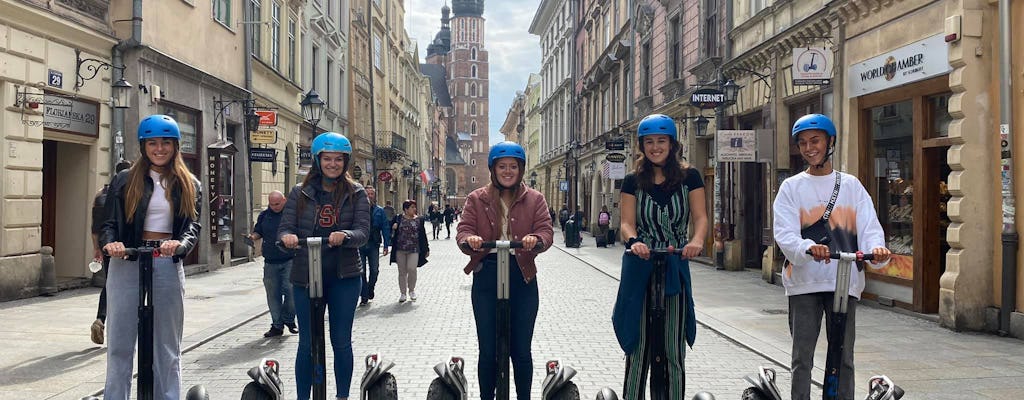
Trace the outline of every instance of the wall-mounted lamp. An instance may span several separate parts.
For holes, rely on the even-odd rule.
[[[98,59],[90,58],[81,59],[81,51],[76,49],[76,82],[74,88],[75,91],[79,91],[86,81],[94,79],[101,69],[105,70],[116,69],[120,70],[122,76],[115,82],[111,85],[112,91],[112,107],[124,109],[130,108],[130,90],[133,86],[123,78],[126,67],[116,67],[111,64]],[[86,69],[83,74],[83,67]]]

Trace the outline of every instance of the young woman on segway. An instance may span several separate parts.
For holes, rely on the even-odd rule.
[[[457,242],[464,253],[470,255],[470,261],[464,270],[466,274],[473,273],[472,300],[479,345],[478,376],[482,400],[494,399],[497,382],[498,363],[509,361],[497,359],[497,324],[495,311],[497,303],[497,254],[480,249],[484,241],[506,240],[523,242],[523,248],[516,251],[510,262],[510,291],[509,298],[511,309],[510,356],[513,367],[517,398],[521,400],[530,400],[533,373],[531,347],[533,333],[539,305],[539,295],[536,274],[535,256],[552,245],[553,232],[547,204],[541,193],[523,184],[526,158],[524,149],[514,142],[502,142],[491,147],[488,158],[491,183],[469,194],[457,228]]]
[[[329,328],[334,357],[334,372],[338,399],[349,398],[353,369],[352,326],[361,289],[362,271],[358,249],[367,242],[370,222],[370,206],[364,188],[348,176],[352,148],[349,139],[339,133],[327,132],[316,137],[312,143],[313,167],[303,182],[291,190],[285,206],[278,234],[283,245],[294,250],[299,247],[299,237],[329,237],[322,252],[323,290],[329,312]],[[295,371],[298,400],[309,400],[313,380],[311,303],[308,285],[309,268],[322,266],[310,266],[307,253],[299,250],[295,256],[290,278],[293,284],[296,313],[300,329]]]
[[[150,246],[159,247],[160,256],[153,259],[153,353],[154,399],[180,400],[180,360],[183,329],[184,274],[180,256],[172,256],[181,245],[187,254],[195,247],[200,230],[198,216],[201,209],[200,183],[184,164],[179,151],[180,133],[176,120],[164,115],[151,115],[140,122],[137,134],[142,155],[130,169],[118,173],[111,182],[106,202],[108,220],[103,224],[98,243],[110,257],[107,284],[107,308],[108,357],[104,400],[127,400],[130,396],[133,368],[132,364],[138,328],[140,269],[137,257],[125,258],[125,248]]]
[[[664,356],[667,361],[667,388],[658,388],[670,399],[683,399],[685,386],[685,345],[693,346],[696,329],[688,259],[701,254],[708,223],[703,182],[698,171],[679,160],[680,147],[675,122],[665,115],[653,114],[644,118],[638,126],[639,151],[642,156],[636,161],[636,172],[625,177],[621,191],[621,235],[626,247],[635,255],[624,255],[620,284],[613,314],[613,324],[619,344],[627,356],[623,399],[642,399],[647,372],[653,358],[658,356],[651,347],[652,335],[663,334]],[[651,250],[670,247],[682,250],[681,257],[668,256],[664,279],[665,315],[664,332],[648,332],[646,321],[648,316],[646,301],[651,279]]]

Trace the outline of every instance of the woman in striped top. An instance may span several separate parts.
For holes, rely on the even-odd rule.
[[[645,323],[647,317],[645,301],[651,273],[650,249],[672,246],[683,250],[682,257],[668,257],[665,282],[666,310],[664,335],[668,369],[668,398],[680,399],[684,396],[685,382],[684,363],[685,343],[692,347],[696,332],[688,259],[701,254],[708,223],[703,180],[697,171],[679,159],[680,147],[675,123],[669,116],[654,114],[644,118],[638,128],[639,159],[636,164],[636,172],[625,177],[621,192],[621,236],[627,246],[636,256],[624,255],[620,284],[613,314],[613,323],[620,346],[627,355],[624,394],[625,399],[641,399],[652,355]]]

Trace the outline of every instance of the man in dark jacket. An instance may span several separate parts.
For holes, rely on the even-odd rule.
[[[446,239],[450,239],[450,227],[454,220],[455,211],[450,204],[446,204],[444,209],[443,216],[447,234]]]
[[[379,273],[379,254],[381,242],[384,246],[383,255],[388,255],[391,242],[391,225],[384,209],[376,203],[376,190],[372,187],[365,187],[366,195],[370,205],[370,215],[371,215],[369,236],[366,245],[360,248],[360,255],[363,268],[363,282],[360,305],[368,305],[375,295],[374,291]]]
[[[106,300],[107,294],[105,280],[107,268],[109,265],[109,257],[104,256],[98,244],[98,237],[103,225],[106,221],[107,217],[105,206],[106,198],[109,188],[109,184],[105,184],[103,188],[98,192],[94,198],[92,210],[92,221],[91,230],[94,247],[94,261],[102,260],[103,269],[95,274],[103,281],[103,288],[100,295],[97,312],[96,319],[91,327],[91,340],[96,344],[103,344],[105,336],[106,308]],[[131,167],[132,163],[130,161],[122,160],[115,167],[115,174],[127,169]]]
[[[286,325],[292,334],[299,332],[295,324],[295,313],[292,284],[289,280],[292,266],[293,253],[282,250],[276,244],[276,239],[286,199],[280,191],[272,191],[268,197],[269,207],[260,213],[250,238],[254,240],[265,238],[260,246],[264,259],[264,274],[263,280],[267,297],[267,301],[272,321],[271,329],[265,333],[263,337],[270,337],[281,336]]]

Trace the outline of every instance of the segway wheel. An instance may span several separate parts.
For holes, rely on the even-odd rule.
[[[397,380],[391,373],[384,373],[377,381],[367,392],[367,400],[397,400],[398,396],[397,391]]]
[[[557,392],[551,396],[550,400],[580,400],[580,394],[578,388],[576,384],[572,382],[568,382]]]
[[[249,382],[244,388],[241,395],[241,400],[274,400],[270,393],[263,389],[259,383],[255,382]]]
[[[435,378],[431,383],[428,389],[427,400],[459,400],[458,395],[440,378]]]
[[[209,400],[209,395],[206,389],[203,385],[195,385],[188,390],[185,399],[188,400]]]
[[[761,391],[754,387],[750,387],[745,389],[741,397],[742,400],[770,400],[768,397],[761,393]]]

